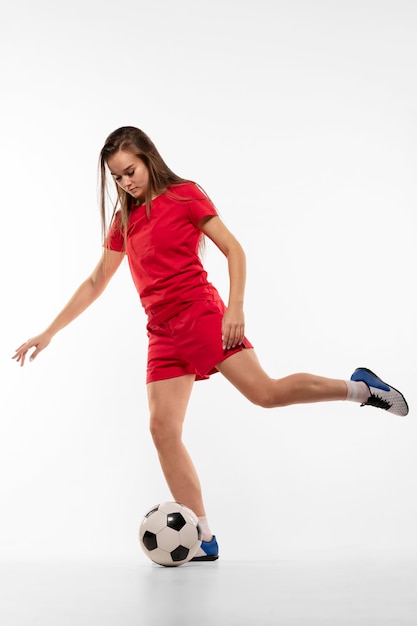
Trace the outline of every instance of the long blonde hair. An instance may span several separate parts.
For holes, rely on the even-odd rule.
[[[142,130],[131,126],[125,126],[117,129],[108,136],[100,153],[99,162],[99,172],[100,182],[99,186],[100,200],[100,208],[102,227],[103,241],[107,235],[108,225],[112,222],[117,211],[119,211],[119,225],[125,241],[130,214],[136,202],[133,197],[116,184],[116,200],[113,204],[110,220],[108,218],[107,204],[108,192],[107,182],[108,178],[107,165],[108,159],[120,150],[129,151],[142,160],[148,170],[149,176],[149,181],[146,192],[145,205],[148,219],[150,215],[152,197],[163,193],[169,186],[189,182],[175,174],[166,164],[151,140]]]

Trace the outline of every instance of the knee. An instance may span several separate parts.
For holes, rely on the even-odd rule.
[[[256,405],[267,409],[276,408],[280,405],[276,403],[276,401],[268,394],[264,394],[266,395],[260,395],[258,399],[253,403],[256,404]]]
[[[248,399],[254,404],[263,408],[269,409],[278,407],[280,404],[277,400],[276,393],[274,393],[273,384],[266,384],[261,386],[254,390],[248,395]]]
[[[168,433],[167,431],[166,424],[155,416],[151,415],[150,420],[150,431],[153,441],[157,448],[161,446],[168,437]]]
[[[172,445],[176,441],[181,439],[181,429],[177,428],[167,419],[162,419],[156,415],[150,415],[150,432],[154,443],[157,449],[159,450],[163,448],[167,445]]]
[[[285,407],[292,403],[291,398],[279,380],[273,379],[268,377],[268,378],[262,381],[262,383],[252,387],[249,392],[244,394],[252,403],[263,408],[269,409]]]

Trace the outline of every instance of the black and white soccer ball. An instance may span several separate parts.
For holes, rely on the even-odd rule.
[[[145,515],[139,528],[139,538],[141,546],[146,555],[154,562],[164,566],[179,566],[192,559],[201,545],[201,532],[197,515],[190,508],[176,502],[163,502],[151,508]]]

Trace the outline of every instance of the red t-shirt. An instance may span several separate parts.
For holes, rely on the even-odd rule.
[[[144,206],[133,207],[128,224],[126,247],[123,243],[123,233],[120,229],[119,217],[117,213],[106,238],[105,246],[112,250],[121,251],[125,248],[133,280],[139,294],[141,302],[152,326],[167,320],[178,312],[185,303],[202,300],[218,301],[220,297],[213,285],[209,283],[198,253],[201,234],[198,224],[203,217],[218,215],[210,199],[192,182],[173,186],[152,201],[149,220]]]

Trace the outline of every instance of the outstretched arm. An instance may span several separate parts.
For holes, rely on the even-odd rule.
[[[244,294],[246,278],[246,259],[244,251],[241,245],[234,236],[227,228],[218,216],[203,218],[200,224],[201,231],[210,238],[223,253],[227,257],[230,284],[229,291],[228,307],[223,319],[222,329],[223,343],[224,350],[237,346],[243,341],[245,326],[243,306],[244,304]]]
[[[124,256],[124,252],[119,252],[106,250],[96,267],[91,274],[79,287],[66,305],[48,327],[40,334],[28,340],[17,349],[13,358],[23,367],[28,351],[35,348],[30,357],[31,361],[45,348],[46,348],[55,334],[70,323],[91,305],[101,294],[120,265]]]

